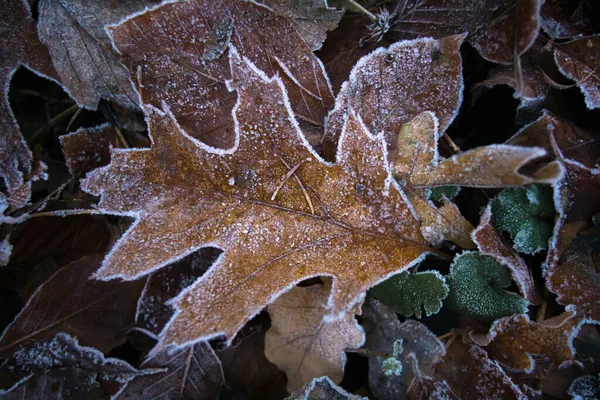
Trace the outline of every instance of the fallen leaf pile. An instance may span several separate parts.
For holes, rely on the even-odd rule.
[[[598,271],[600,239],[600,9],[592,0],[421,0],[215,0],[138,0],[106,2],[99,0],[0,0],[0,70],[3,82],[0,109],[0,293],[4,307],[0,319],[0,397],[8,399],[410,399],[543,399],[595,398],[600,391],[600,275]]]

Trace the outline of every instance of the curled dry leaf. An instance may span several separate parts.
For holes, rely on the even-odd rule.
[[[503,318],[494,322],[487,336],[476,340],[478,344],[485,345],[488,352],[494,359],[511,369],[517,371],[532,372],[535,367],[535,358],[549,359],[557,364],[573,359],[575,354],[571,343],[578,330],[580,319],[575,317],[573,313],[567,312],[539,323],[531,321],[526,314]]]
[[[327,0],[261,0],[260,2],[271,8],[275,13],[292,19],[300,36],[310,49],[314,51],[320,49],[327,36],[327,32],[336,28],[345,11],[329,7]]]
[[[67,135],[60,136],[60,141],[69,171],[74,177],[81,178],[85,177],[86,173],[102,166],[107,165],[110,161],[110,148],[114,147],[118,148],[123,147],[117,135],[115,128],[109,124],[104,124],[94,128],[82,128]]]
[[[600,378],[589,375],[587,375],[578,378],[573,381],[568,390],[568,394],[575,400],[592,399],[600,397]]]
[[[481,254],[487,255],[493,257],[502,264],[506,266],[511,272],[512,277],[524,298],[532,305],[536,305],[541,304],[541,297],[536,287],[529,269],[527,265],[521,257],[507,244],[494,227],[491,222],[491,207],[488,205],[481,216],[479,225],[472,233],[473,240],[476,244]]]
[[[327,313],[327,302],[331,285],[314,285],[309,287],[295,287],[280,297],[267,308],[271,318],[272,324],[265,337],[265,354],[268,359],[285,371],[288,379],[288,391],[293,392],[312,380],[321,376],[328,376],[335,384],[340,383],[343,377],[346,360],[345,348],[359,348],[364,343],[364,333],[356,321],[353,312],[349,312],[341,320],[327,321],[323,318]]]
[[[134,87],[127,70],[120,62],[120,57],[113,47],[104,26],[116,23],[124,18],[149,6],[160,3],[160,0],[132,0],[115,2],[108,4],[83,0],[41,0],[39,6],[39,17],[38,30],[41,40],[49,49],[53,63],[64,85],[73,98],[83,107],[96,110],[100,99],[108,99],[128,108],[139,108],[139,96]]]
[[[446,398],[453,399],[514,399],[525,400],[529,397],[515,384],[497,362],[490,359],[484,349],[474,345],[465,344],[462,340],[458,339],[452,342],[442,362],[438,364],[432,377],[423,378],[414,381],[407,394],[407,399],[442,399]]]
[[[571,41],[567,43],[555,45],[555,50],[554,54],[555,60],[561,72],[570,79],[574,80],[584,95],[586,104],[589,109],[594,109],[600,107],[600,36],[590,36]]]
[[[464,38],[463,34],[437,40],[429,38],[398,42],[386,49],[381,48],[362,58],[354,67],[347,82],[343,84],[337,97],[335,107],[328,115],[325,135],[323,141],[323,148],[326,158],[333,159],[345,120],[352,109],[361,117],[368,129],[375,134],[383,132],[390,154],[394,154],[398,138],[397,133],[403,125],[425,111],[434,111],[440,122],[442,132],[448,127],[458,111],[462,97],[461,59],[459,49]]]
[[[31,180],[39,179],[42,175],[35,175],[36,170],[42,172],[43,168],[33,165],[33,156],[21,134],[20,130],[10,107],[8,93],[11,79],[19,66],[24,66],[39,74],[52,79],[58,79],[47,51],[38,39],[34,21],[31,16],[28,3],[24,0],[2,0],[1,4],[3,19],[0,25],[0,52],[2,56],[0,60],[0,88],[1,92],[0,101],[0,139],[0,176],[4,181],[7,197],[2,200],[7,206],[0,206],[0,213],[24,206],[29,199]]]
[[[351,114],[346,124],[335,164],[326,164],[309,147],[295,122],[282,81],[277,77],[269,78],[231,47],[232,86],[239,94],[234,116],[236,122],[237,148],[225,152],[210,148],[181,131],[172,114],[148,107],[147,114],[154,146],[148,150],[115,150],[109,166],[91,172],[83,183],[85,190],[102,196],[98,207],[102,212],[134,216],[138,219],[106,258],[96,277],[102,279],[120,278],[133,279],[157,269],[201,248],[210,246],[224,249],[224,253],[207,273],[173,301],[178,311],[161,335],[161,344],[184,343],[224,334],[230,338],[256,313],[297,282],[320,274],[334,277],[328,317],[340,318],[359,301],[366,290],[393,273],[407,268],[421,259],[421,255],[429,250],[417,230],[417,223],[391,178],[381,137],[372,137],[357,117]]]
[[[365,400],[366,398],[350,394],[333,382],[328,377],[324,376],[324,377],[315,378],[310,382],[290,395],[286,400]]]
[[[272,10],[249,1],[225,0],[217,1],[199,1],[170,3],[131,18],[109,30],[115,44],[122,56],[140,91],[143,102],[162,109],[165,102],[171,110],[178,124],[190,135],[209,145],[221,148],[234,148],[236,135],[231,112],[237,97],[227,91],[225,81],[231,77],[226,55],[206,61],[202,56],[208,41],[213,40],[215,28],[226,21],[233,20],[233,28],[229,42],[261,69],[271,75],[278,73],[285,84],[295,116],[321,126],[327,111],[333,106],[333,97],[323,67],[299,34],[292,19],[276,15]]]
[[[141,282],[131,282],[124,284],[116,282],[103,282],[89,279],[100,263],[102,256],[97,255],[82,258],[65,266],[58,271],[36,290],[12,324],[7,327],[0,339],[0,354],[5,355],[12,353],[20,344],[34,340],[46,339],[61,331],[81,338],[83,344],[92,346],[104,352],[108,352],[126,341],[121,332],[133,322],[136,303],[141,291]]]
[[[593,33],[594,29],[593,22],[593,15],[594,5],[598,5],[592,0],[580,0],[576,1],[566,0],[546,0],[542,5],[541,12],[542,24],[542,28],[552,39],[572,39],[577,36]]]
[[[22,348],[12,355],[0,369],[0,373],[3,377],[3,381],[12,379],[16,382],[11,388],[0,388],[0,396],[7,400],[28,398],[35,399],[103,399],[114,396],[124,384],[139,375],[155,373],[151,370],[139,371],[124,361],[114,358],[105,358],[103,354],[93,348],[81,346],[76,339],[64,333],[58,333],[57,335]]]
[[[387,354],[392,354],[395,341],[402,341],[403,352],[396,358],[402,363],[402,371],[401,376],[387,375],[382,372],[382,363],[384,359],[375,355],[369,355],[369,388],[377,399],[384,400],[403,399],[413,380],[432,375],[436,364],[441,361],[445,353],[444,346],[426,326],[416,321],[410,320],[401,323],[393,311],[377,300],[369,299],[363,308],[364,314],[362,320],[366,335],[365,348],[376,353]]]
[[[223,374],[219,360],[210,345],[204,342],[200,342],[174,351],[163,350],[142,363],[141,368],[157,370],[154,374],[137,376],[127,383],[116,398],[122,400],[139,400],[161,398],[161,399],[196,400],[214,399],[219,392],[224,382]]]

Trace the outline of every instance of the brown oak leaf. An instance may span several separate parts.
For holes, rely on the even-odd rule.
[[[39,17],[38,30],[41,40],[49,49],[53,63],[65,87],[73,98],[84,108],[96,109],[101,98],[108,99],[131,109],[139,108],[139,96],[131,81],[128,71],[121,63],[118,53],[113,49],[108,35],[104,26],[116,23],[124,18],[149,6],[160,3],[160,0],[132,0],[108,3],[96,2],[84,0],[41,0],[39,6]]]
[[[132,18],[109,30],[115,44],[122,56],[125,64],[137,83],[143,102],[162,109],[163,102],[169,106],[177,122],[190,135],[209,145],[222,148],[233,148],[235,140],[234,124],[231,111],[237,96],[228,92],[225,82],[230,76],[225,46],[231,44],[269,75],[279,73],[289,93],[290,102],[296,116],[315,125],[322,125],[325,116],[333,104],[333,96],[323,67],[299,34],[290,18],[279,16],[269,9],[250,1],[226,0],[214,1],[199,0],[167,4]],[[229,21],[232,25],[231,35],[223,44],[219,57],[208,60],[202,57],[208,43],[214,43],[216,29]]]
[[[321,376],[327,376],[337,385],[342,381],[346,361],[345,348],[359,348],[364,343],[364,334],[354,317],[354,312],[349,312],[344,318],[334,321],[324,321],[323,317],[327,314],[327,303],[331,285],[315,285],[308,287],[295,287],[280,297],[266,308],[271,316],[272,325],[265,335],[265,354],[268,359],[285,371],[288,379],[287,391],[293,392],[312,380]]]
[[[236,147],[227,151],[207,147],[181,130],[170,112],[147,107],[147,116],[154,145],[148,150],[114,150],[112,164],[89,173],[82,185],[86,191],[102,196],[98,207],[102,212],[136,217],[136,221],[115,246],[95,276],[100,279],[133,279],[153,271],[203,247],[219,247],[225,251],[210,270],[172,302],[178,311],[161,335],[161,344],[181,344],[225,334],[230,340],[246,321],[300,280],[319,275],[333,276],[334,280],[326,318],[338,319],[361,299],[368,288],[419,261],[423,253],[429,251],[418,230],[418,224],[391,177],[382,136],[372,137],[354,113],[350,115],[341,138],[336,164],[326,164],[308,145],[297,125],[280,77],[269,78],[246,59],[242,60],[234,48],[230,48],[232,79],[229,84],[239,93],[234,115],[236,123]]]
[[[555,50],[554,54],[555,60],[560,70],[566,77],[575,81],[584,95],[586,104],[589,109],[594,109],[600,107],[600,36],[588,36],[571,41],[567,43],[555,45]]]
[[[508,268],[522,295],[531,305],[539,305],[542,301],[540,294],[534,283],[531,273],[526,263],[510,245],[506,243],[504,238],[500,235],[491,222],[491,207],[488,205],[482,213],[478,227],[472,233],[473,240],[479,249],[480,253],[493,257]]]

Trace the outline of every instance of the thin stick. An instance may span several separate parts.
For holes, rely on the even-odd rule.
[[[31,214],[29,218],[45,217],[50,216],[63,217],[73,215],[98,215],[103,214],[99,211],[94,209],[74,209],[72,210],[57,210],[37,213]]]
[[[36,138],[47,130],[55,125],[61,120],[67,116],[74,112],[79,108],[77,104],[75,104],[70,107],[54,117],[46,124],[42,127],[36,131],[32,137],[31,142],[35,142]]]
[[[130,147],[123,134],[120,129],[116,126],[114,127],[117,134],[117,136],[119,140],[125,148],[130,148]]]
[[[313,216],[315,215],[314,210],[314,208],[312,202],[308,193],[302,182],[294,170],[293,176],[299,185],[307,202]],[[289,169],[290,169],[290,167],[280,156],[280,159],[285,166]],[[303,161],[307,161],[309,160],[305,160]]]
[[[444,139],[451,148],[455,154],[460,154],[462,151],[460,149],[447,134],[448,133],[444,133],[443,136]]]
[[[281,188],[282,188],[287,181],[298,168],[304,161],[302,161],[294,166],[293,168],[289,170],[287,174],[283,177],[280,183],[274,192],[271,198],[271,201],[275,200],[276,197]]]
[[[359,4],[354,0],[347,0],[348,3],[362,12],[375,22],[377,22],[377,17],[366,9],[361,5]]]

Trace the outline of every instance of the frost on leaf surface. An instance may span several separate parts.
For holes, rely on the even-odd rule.
[[[8,93],[12,76],[21,64],[38,73],[56,79],[57,75],[53,68],[48,52],[38,39],[34,21],[30,14],[29,6],[25,0],[3,0],[0,4],[2,9],[3,19],[0,25],[0,89],[0,176],[6,189],[6,195],[9,201],[6,208],[9,210],[23,206],[29,200],[31,180],[40,178],[35,172],[44,170],[33,165],[33,157],[20,131],[18,124],[10,107]]]
[[[206,46],[213,43],[215,36],[215,27],[232,20],[233,26],[228,43],[236,48],[269,75],[279,74],[285,85],[295,115],[305,121],[321,125],[328,110],[333,107],[333,97],[323,67],[297,31],[291,18],[278,15],[268,8],[249,1],[229,0],[204,0],[198,1],[168,3],[156,9],[137,15],[117,26],[108,28],[114,43],[122,55],[124,63],[134,78],[143,102],[162,109],[163,101],[168,105],[176,120],[189,135],[215,147],[230,148],[234,146],[235,134],[231,111],[236,101],[235,93],[229,93],[224,82],[231,77],[227,57],[227,48],[223,49],[222,56],[207,61],[203,56]]]
[[[345,348],[359,348],[364,343],[364,334],[354,317],[354,312],[348,312],[342,319],[333,321],[324,321],[323,317],[327,314],[327,302],[331,285],[315,285],[308,287],[294,287],[267,307],[271,320],[271,328],[267,331],[265,339],[265,354],[268,359],[285,371],[288,379],[287,391],[292,392],[313,379],[322,376],[327,376],[335,383],[340,383],[343,377],[346,360]]]
[[[442,301],[448,294],[448,287],[443,276],[435,271],[425,271],[412,273],[404,272],[388,279],[374,287],[368,292],[370,294],[397,312],[400,313],[406,317],[410,317],[414,314],[416,318],[421,318],[424,310],[424,315],[429,316],[438,313],[442,306]]]
[[[332,382],[330,378],[325,376],[323,377],[315,378],[304,386],[291,394],[286,400],[364,400],[368,398],[350,394],[343,389]]]
[[[64,333],[59,333],[55,336],[23,347],[3,364],[0,373],[3,379],[3,383],[14,381],[15,384],[6,391],[0,389],[0,394],[3,399],[44,399],[48,398],[75,399],[81,399],[108,398],[115,395],[122,386],[137,375],[154,372],[150,371],[143,372],[137,370],[124,361],[114,358],[105,358],[103,354],[93,348],[81,346],[76,339]]]
[[[568,394],[575,400],[591,400],[596,399],[600,397],[600,380],[598,377],[587,375],[575,379],[570,386],[568,390]]]
[[[334,319],[340,317],[360,300],[366,290],[393,273],[409,267],[428,249],[418,231],[418,224],[391,179],[382,138],[370,136],[356,115],[350,115],[344,129],[335,164],[326,164],[309,147],[295,121],[281,79],[270,78],[230,48],[232,75],[231,87],[237,89],[238,101],[234,111],[238,146],[227,152],[205,146],[182,131],[170,112],[148,107],[146,112],[154,145],[148,150],[115,150],[111,164],[90,173],[82,185],[88,192],[102,195],[98,208],[106,213],[136,216],[136,222],[115,246],[95,276],[101,279],[123,278],[133,279],[162,267],[202,247],[219,247],[225,252],[205,275],[172,301],[178,311],[161,335],[161,343],[185,343],[222,334],[231,338],[247,320],[294,284],[308,277],[323,275],[334,277],[327,316]]]
[[[101,99],[108,99],[128,108],[139,108],[139,97],[126,69],[120,62],[120,58],[117,52],[113,50],[109,37],[104,26],[116,23],[132,13],[142,10],[147,6],[158,4],[160,0],[132,0],[109,3],[80,0],[41,0],[39,6],[39,19],[38,30],[41,40],[48,47],[55,68],[68,92],[81,106],[92,109],[96,109]]]
[[[527,301],[515,293],[505,290],[511,283],[511,275],[507,268],[499,263],[494,258],[474,252],[465,252],[456,256],[450,268],[450,273],[446,279],[450,292],[444,303],[449,307],[459,312],[470,315],[485,321],[493,321],[498,318],[513,314],[519,314],[527,311]]]
[[[325,135],[323,141],[323,149],[327,158],[333,158],[346,116],[352,109],[361,117],[369,130],[375,134],[383,132],[391,154],[396,146],[397,134],[402,125],[408,122],[424,111],[433,111],[439,119],[440,130],[444,131],[450,124],[458,111],[462,98],[462,68],[459,48],[465,36],[457,35],[438,40],[427,38],[398,42],[387,48],[381,48],[364,57],[354,66],[348,81],[344,83],[336,99],[335,108],[328,114]]]

